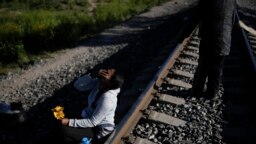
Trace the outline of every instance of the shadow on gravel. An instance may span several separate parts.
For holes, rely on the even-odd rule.
[[[168,21],[170,29],[173,28],[174,35],[180,29],[175,29],[175,27],[179,27],[182,26],[181,20],[182,21],[188,18],[189,17],[184,16],[184,14],[191,15],[185,10],[186,11],[176,13],[172,15],[155,18],[151,18],[142,16],[138,16],[129,21],[125,23],[110,29],[106,30],[99,35],[95,37],[88,39],[84,42],[80,42],[80,44],[78,45],[84,46],[88,46],[88,47],[92,46],[94,47],[98,46],[99,47],[109,45],[116,45],[125,43],[129,43],[130,45],[130,41],[134,46],[134,41],[138,42],[142,40],[140,39],[145,39],[145,37],[149,36],[154,31],[160,31],[164,33],[162,33],[164,36],[167,31],[165,31],[166,27],[166,22]],[[153,36],[154,37],[151,42],[150,41],[146,41],[146,43],[150,43],[154,44],[155,43],[159,43],[159,38],[157,38]],[[142,44],[135,43],[135,45],[140,45]],[[160,36],[160,40],[164,37]],[[180,20],[175,20],[178,19]]]
[[[125,83],[121,92],[120,95],[132,86],[137,74],[140,72],[151,62],[152,58],[156,57],[162,48],[175,38],[181,27],[188,23],[193,22],[191,18],[193,14],[193,9],[188,9],[172,15],[171,16],[154,19],[139,17],[127,24],[128,30],[122,29],[122,25],[109,30],[100,35],[81,43],[82,46],[96,46],[104,48],[103,46],[120,44],[129,42],[127,46],[101,63],[86,72],[89,73],[93,73],[97,71],[101,68],[115,67],[125,76]],[[20,125],[4,131],[0,131],[0,144],[29,144],[60,143],[60,139],[58,139],[58,133],[53,130],[59,126],[59,123],[53,117],[51,109],[58,105],[63,106],[66,117],[70,118],[79,117],[81,110],[85,105],[88,92],[82,93],[75,90],[73,86],[74,79],[72,82],[55,91],[54,95],[48,98],[41,103],[39,103],[30,109],[27,113],[28,118],[26,122]],[[128,28],[145,29],[138,34],[137,32],[130,31]],[[196,25],[192,24],[187,33],[180,37],[183,37],[189,34],[189,31]],[[119,109],[121,104],[117,105]]]

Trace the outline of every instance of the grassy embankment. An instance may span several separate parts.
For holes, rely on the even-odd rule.
[[[69,47],[75,44],[82,38],[89,37],[104,29],[127,19],[139,13],[148,9],[153,6],[158,5],[167,0],[97,0],[96,8],[92,11],[88,11],[89,5],[87,0],[8,0],[4,0],[0,2],[0,74],[7,73],[10,69],[24,66],[33,63],[46,54],[50,52]]]

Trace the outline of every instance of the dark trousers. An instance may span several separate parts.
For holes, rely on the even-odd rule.
[[[99,134],[99,131],[103,130],[101,128],[97,126],[92,128],[75,128],[66,126],[62,126],[61,129],[62,134],[63,138],[64,144],[80,144],[82,139],[82,138],[86,137],[91,139],[91,143],[94,144],[102,144],[107,138],[109,134],[106,136],[99,138],[98,139],[97,134]]]
[[[80,144],[82,140],[82,138],[86,137],[89,138],[93,138],[93,133],[91,129],[89,128],[76,128],[65,126],[58,124],[52,127],[51,131],[50,131],[44,135],[39,136],[41,137],[35,138],[35,141],[32,143],[39,144]]]
[[[61,129],[61,131],[63,135],[63,139],[65,144],[79,144],[84,137],[91,138],[92,140],[93,136],[94,136],[91,128],[75,128],[66,126],[62,126]]]
[[[206,93],[208,97],[214,97],[218,93],[220,85],[222,73],[222,69],[224,60],[224,56],[222,56],[215,54],[207,52],[201,52],[200,55],[199,60],[199,64],[197,68],[194,76],[193,87],[193,96],[198,97],[202,96],[203,95],[204,87],[207,77],[208,78],[207,87]]]

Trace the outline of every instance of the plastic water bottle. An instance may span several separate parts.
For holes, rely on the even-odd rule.
[[[82,144],[90,144],[91,139],[86,137],[82,138]]]

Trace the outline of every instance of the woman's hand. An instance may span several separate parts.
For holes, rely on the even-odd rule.
[[[110,69],[104,70],[106,69],[100,69],[98,74],[100,75],[107,80],[110,80],[111,78],[114,74],[116,70],[114,69]]]
[[[69,122],[69,119],[68,118],[65,118],[61,119],[62,126],[63,125],[67,126]]]

